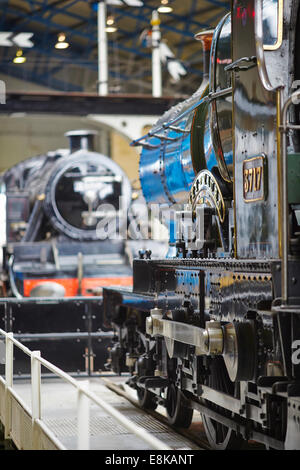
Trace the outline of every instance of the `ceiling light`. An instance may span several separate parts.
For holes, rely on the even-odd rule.
[[[106,32],[109,33],[113,33],[117,31],[117,27],[113,26],[107,26],[105,29]]]
[[[13,62],[17,64],[24,63],[26,61],[26,57],[23,56],[23,52],[22,50],[18,50],[16,53],[16,56],[13,60]]]
[[[169,1],[170,0],[161,0],[161,4],[158,8],[157,11],[160,13],[169,13],[173,11],[173,9],[172,7],[168,5]]]
[[[55,44],[55,48],[58,49],[65,49],[69,47],[69,43],[65,42],[59,42]]]
[[[168,6],[163,6],[163,5],[159,7],[158,10],[159,13],[169,13],[173,11],[173,9],[172,8]]]
[[[60,33],[58,36],[58,39],[56,45],[55,43],[55,48],[58,49],[65,49],[69,47],[69,43],[65,41],[66,37],[64,33]]]
[[[106,23],[110,26],[114,24],[114,18],[112,16],[108,16],[107,19]]]

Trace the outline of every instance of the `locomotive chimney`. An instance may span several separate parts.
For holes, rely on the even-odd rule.
[[[94,151],[94,136],[98,134],[96,131],[90,130],[73,130],[75,131],[70,131],[64,134],[67,137],[69,137],[70,151],[70,153],[72,153],[79,150],[83,150]]]
[[[195,39],[200,41],[202,42],[203,50],[203,79],[208,79],[209,77],[210,54],[211,45],[214,31],[215,30],[205,30],[207,31],[202,31],[198,33],[195,35]]]

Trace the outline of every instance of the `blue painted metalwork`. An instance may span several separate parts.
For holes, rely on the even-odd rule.
[[[168,111],[145,137],[137,140],[134,144],[143,144],[140,160],[140,179],[145,199],[149,203],[185,204],[188,199],[188,195],[195,177],[195,173],[192,160],[191,143],[191,129],[196,109],[205,98],[209,101],[209,97],[204,98],[208,84],[206,77],[197,91],[192,97]],[[202,170],[205,166],[210,172],[215,168],[219,168],[220,174],[222,169],[221,165],[223,160],[226,169],[230,169],[232,165],[232,146],[228,147],[226,138],[219,136],[218,126],[212,127],[209,123],[214,117],[214,106],[217,107],[219,118],[222,110],[222,127],[231,130],[231,122],[226,119],[227,108],[231,109],[231,104],[226,95],[218,98],[209,104],[209,114],[201,116],[206,129],[203,135],[205,160],[199,164]],[[209,90],[212,94],[221,88],[225,89],[229,86],[226,75],[221,75],[225,65],[230,59],[230,43],[227,39],[231,32],[230,27],[230,18],[227,14],[219,24],[213,35],[210,55]],[[227,107],[223,107],[225,102]],[[221,155],[223,159],[220,163]]]
[[[134,142],[133,145],[142,145],[143,147],[140,158],[140,180],[144,196],[148,204],[160,204],[165,203],[169,205],[176,204],[182,204],[186,202],[188,193],[191,188],[195,176],[192,161],[190,142],[190,132],[195,110],[203,100],[202,96],[203,90],[201,86],[193,96],[184,102],[179,104],[166,113],[162,117],[148,134]]]

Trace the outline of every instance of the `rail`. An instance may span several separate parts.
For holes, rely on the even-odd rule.
[[[40,448],[39,444],[40,434],[42,432],[48,437],[54,448],[61,450],[66,450],[62,443],[58,440],[51,430],[42,419],[41,412],[41,365],[59,377],[73,386],[77,391],[77,450],[89,450],[89,406],[90,400],[103,409],[130,432],[133,433],[149,445],[153,450],[171,450],[171,448],[149,433],[143,428],[132,422],[111,406],[91,391],[86,384],[81,383],[45,359],[40,355],[40,351],[32,351],[15,339],[13,333],[4,331],[0,328],[0,333],[5,339],[5,380],[0,376],[0,384],[4,385],[5,392],[4,405],[4,419],[5,439],[11,438],[12,434],[12,399],[13,397],[31,418],[32,444],[31,449],[36,450]],[[31,411],[17,394],[13,388],[13,357],[14,345],[31,358]]]

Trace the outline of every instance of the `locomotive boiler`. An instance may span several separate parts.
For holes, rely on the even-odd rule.
[[[146,409],[155,409],[159,403],[164,406],[170,423],[175,426],[190,427],[194,409],[200,411],[208,441],[214,449],[241,448],[251,439],[271,449],[300,449],[300,212],[299,93],[297,89],[300,76],[298,53],[300,28],[299,0],[234,0],[228,13],[213,31],[200,32],[196,37],[203,45],[205,70],[202,84],[193,96],[165,114],[148,134],[133,144],[142,146],[140,161],[140,177],[144,195],[149,205],[167,205],[173,213],[173,221],[170,225],[170,250],[167,257],[159,260],[140,258],[133,262],[133,289],[104,288],[104,311],[107,324],[115,328],[117,335],[110,356],[111,369],[118,373],[129,370],[131,376],[127,383],[136,390],[140,405]]]
[[[111,333],[102,327],[102,286],[117,285],[127,286],[132,284],[132,270],[125,246],[125,239],[118,235],[127,228],[127,216],[132,197],[131,185],[126,174],[114,161],[94,150],[94,131],[78,130],[68,132],[69,149],[60,149],[22,161],[5,172],[2,179],[5,188],[6,206],[6,241],[3,252],[2,291],[0,306],[2,313],[3,329],[14,332],[20,340],[28,342],[35,348],[39,347],[46,357],[69,371],[88,371],[104,369],[106,350]],[[28,367],[17,360],[19,373],[27,371]],[[105,238],[98,230],[105,225]],[[103,223],[112,219],[115,224]]]

